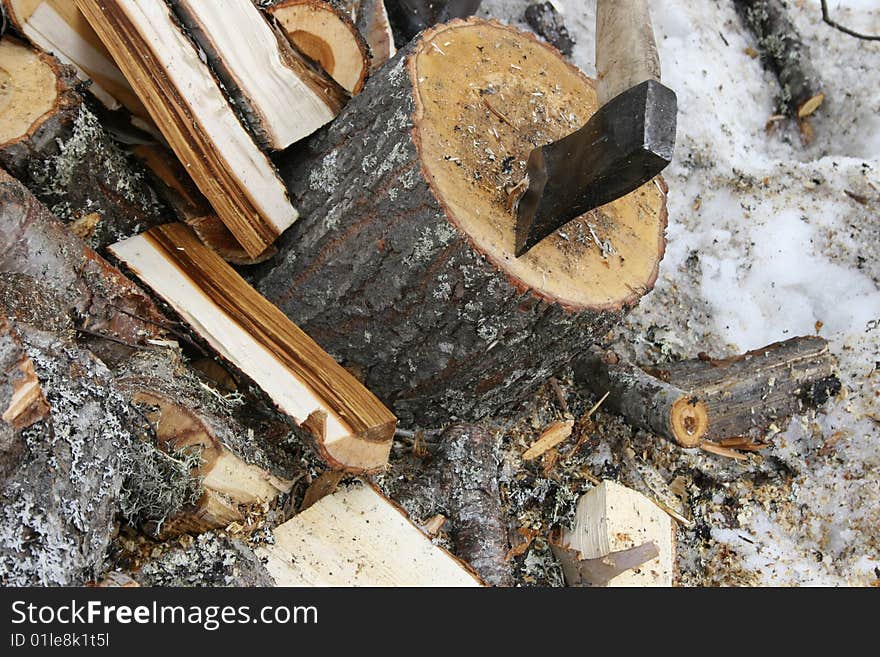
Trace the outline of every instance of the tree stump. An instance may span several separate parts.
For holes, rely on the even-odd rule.
[[[598,108],[593,84],[556,51],[524,33],[497,23],[469,18],[428,30],[375,75],[333,124],[308,141],[304,150],[289,157],[281,172],[303,216],[279,241],[279,255],[250,273],[256,286],[329,352],[363,374],[367,386],[395,408],[404,423],[433,424],[494,414],[520,399],[600,338],[653,286],[665,247],[665,187],[659,178],[624,198],[579,218],[520,258],[514,256],[514,214],[508,203],[509,191],[522,179],[530,150],[576,131]]]

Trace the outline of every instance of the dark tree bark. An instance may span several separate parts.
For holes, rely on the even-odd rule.
[[[505,558],[510,548],[507,536],[507,524],[501,504],[498,479],[499,456],[497,439],[488,429],[474,425],[455,425],[448,428],[421,467],[410,476],[393,480],[390,493],[417,521],[424,522],[433,515],[442,514],[448,519],[443,529],[449,533],[455,554],[470,564],[485,582],[494,586],[513,586],[512,564]]]
[[[542,37],[566,56],[571,56],[575,43],[565,25],[563,17],[550,2],[530,4],[526,9],[525,16],[526,22]]]
[[[279,255],[248,274],[255,287],[336,358],[364,373],[366,385],[395,410],[403,423],[438,424],[457,419],[472,420],[510,408],[610,329],[653,283],[664,246],[665,196],[661,183],[647,185],[636,199],[605,207],[599,215],[586,215],[524,259],[513,259],[513,218],[505,207],[505,184],[513,184],[534,143],[564,135],[572,126],[532,121],[534,89],[546,84],[551,97],[557,84],[565,85],[559,101],[567,108],[588,108],[589,82],[555,52],[524,33],[473,19],[427,33],[386,65],[335,122],[288,159],[281,171],[302,218],[278,241]],[[629,242],[633,251],[610,256],[599,242],[593,223],[610,236],[631,212],[646,233]],[[476,44],[495,38],[519,45],[493,51],[495,61],[484,59],[477,47],[442,54],[435,49],[462,33]],[[516,73],[505,93],[505,112],[498,111],[489,76],[494,67]],[[417,94],[457,95],[430,120],[420,114],[440,105],[435,100],[417,109]],[[500,246],[477,247],[483,216],[502,236]],[[437,86],[414,91],[418,62],[444,69],[427,77]],[[460,144],[426,147],[422,134],[435,129]],[[435,167],[452,169],[448,192],[437,188]],[[574,298],[601,294],[607,285],[618,287],[596,303]],[[485,202],[484,214],[468,213],[469,207]],[[540,116],[560,116],[549,104]],[[480,86],[488,92],[482,99],[471,90]],[[512,155],[495,157],[492,149]],[[630,272],[639,261],[645,268]]]
[[[0,309],[12,319],[31,324],[38,328],[55,332],[78,331],[84,336],[96,337],[101,341],[92,347],[105,362],[112,362],[128,349],[146,346],[149,339],[165,337],[161,327],[166,321],[150,298],[64,227],[22,184],[0,169],[0,244],[3,248],[0,258]]]

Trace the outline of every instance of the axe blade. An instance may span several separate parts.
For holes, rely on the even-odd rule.
[[[570,221],[633,191],[659,174],[671,161],[675,144],[677,113],[677,98],[673,91],[656,80],[647,80],[621,93],[602,106],[583,128],[561,140],[536,149],[530,155],[527,166],[528,187],[518,203],[515,254],[519,258],[539,242]]]

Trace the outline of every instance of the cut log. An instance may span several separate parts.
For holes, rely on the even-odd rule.
[[[334,118],[346,100],[345,95],[323,75],[310,67],[282,36],[275,34],[251,0],[171,0],[170,5],[206,57],[209,64],[262,147],[271,150],[282,150],[311,134]]]
[[[357,26],[369,45],[371,54],[370,71],[374,72],[395,56],[396,52],[394,37],[384,0],[357,0],[357,9],[356,18]]]
[[[160,227],[111,247],[111,251],[173,308],[224,358],[260,386],[279,407],[310,433],[320,454],[332,467],[353,472],[375,471],[385,466],[397,420],[374,396],[276,308],[257,293],[220,258],[202,244],[187,227],[177,224]]]
[[[534,31],[566,56],[572,56],[574,42],[565,24],[564,19],[551,2],[543,2],[529,5],[525,12],[525,20]]]
[[[564,529],[552,549],[561,563],[568,586],[648,587],[672,587],[675,570],[675,535],[672,519],[646,496],[607,479],[580,498],[573,527]]]
[[[575,220],[566,230],[546,239],[522,259],[514,256],[514,220],[507,206],[507,188],[521,179],[529,153],[537,145],[556,140],[585,123],[598,107],[592,83],[555,51],[532,36],[499,24],[470,18],[429,31],[384,67],[348,106],[336,122],[308,141],[305,156],[292,157],[282,172],[305,216],[279,241],[279,255],[249,274],[259,290],[331,353],[364,372],[366,385],[394,408],[405,423],[435,425],[497,413],[528,394],[607,331],[652,288],[665,247],[665,188],[658,179],[628,196]]]
[[[0,452],[3,476],[0,480],[0,584],[7,586],[81,585],[102,571],[106,551],[111,539],[123,477],[122,456],[134,438],[129,431],[132,410],[114,388],[110,371],[88,352],[47,333],[22,324],[16,324],[50,411],[37,422],[17,431],[16,441],[22,442],[22,449]],[[0,406],[7,409],[11,401],[6,387]]]
[[[59,63],[56,59],[12,38],[6,38],[0,45],[0,77],[4,81],[0,93],[0,104],[4,109],[4,119],[0,127],[0,165],[24,183],[58,216],[67,222],[95,248],[100,248],[159,223],[165,209],[146,180],[143,168],[120,149],[84,103],[71,69]]]
[[[331,2],[322,0],[283,0],[268,7],[268,11],[274,18],[292,44],[301,52],[315,62],[340,85],[353,96],[361,91],[370,69],[370,55],[367,43],[349,14]]]
[[[162,339],[165,335],[163,317],[150,298],[65,228],[22,184],[0,169],[0,284],[0,310],[13,320],[24,322],[46,331],[61,332],[76,330],[104,341],[91,347],[106,362],[113,362],[113,348],[122,343],[131,347],[145,347],[150,339]]]
[[[445,515],[444,531],[448,532],[454,554],[469,564],[487,584],[494,586],[513,586],[512,563],[505,558],[510,549],[507,533],[507,523],[501,503],[498,478],[499,458],[497,438],[486,428],[475,425],[455,425],[448,428],[418,470],[411,476],[396,478],[389,482],[389,493],[417,522],[424,523],[439,514]]]
[[[673,441],[686,448],[698,447],[709,429],[710,419],[707,406],[700,395],[661,380],[648,374],[638,366],[623,362],[614,354],[594,354],[579,361],[575,366],[576,378],[586,384],[596,395],[609,394],[606,404],[608,408],[624,416],[634,425]]]
[[[825,339],[815,336],[802,336],[777,343],[727,359],[713,359],[707,356],[691,360],[647,367],[647,373],[681,389],[687,390],[705,402],[709,416],[709,428],[704,438],[716,440],[738,437],[760,438],[775,423],[779,429],[789,417],[823,405],[841,391],[841,383],[837,375],[837,363]]]
[[[156,528],[164,537],[184,532],[199,533],[243,521],[248,508],[274,500],[278,495],[290,492],[299,467],[292,451],[285,443],[291,436],[292,427],[287,419],[274,413],[254,399],[245,400],[244,395],[222,395],[185,366],[175,349],[157,349],[130,357],[115,372],[120,392],[134,405],[139,408],[152,425],[159,448],[169,453],[184,452],[198,454],[200,463],[195,473],[201,480],[205,492],[195,507],[186,507]]]
[[[186,38],[165,4],[146,0],[77,0],[78,6],[94,28],[141,99],[156,124],[211,205],[249,255],[257,258],[298,217],[271,163],[241,124],[206,64],[202,62],[196,49]]]
[[[427,28],[459,18],[463,18],[473,15],[480,7],[482,0],[385,0],[394,34],[398,45],[402,46],[408,43],[418,34]]]
[[[687,447],[698,446],[702,441],[736,438],[760,438],[774,423],[780,425],[792,415],[820,406],[840,391],[841,385],[836,373],[836,361],[823,338],[809,336],[795,338],[728,359],[718,360],[705,357],[681,362],[641,367],[622,362],[614,355],[586,358],[575,366],[575,377],[597,394],[612,391],[607,403],[634,425],[676,441]],[[678,398],[680,420],[676,420],[676,406],[672,405],[672,422],[667,422],[669,402]]]
[[[778,79],[781,89],[779,100],[780,111],[799,119],[804,119],[815,111],[824,101],[821,79],[812,63],[808,47],[801,38],[790,18],[785,3],[781,0],[734,0],[734,4],[744,23],[754,33],[758,49],[766,66]]]
[[[74,66],[80,78],[85,81],[90,81],[89,91],[109,110],[116,110],[123,106],[142,123],[149,120],[146,110],[96,34],[71,0],[1,0],[18,31],[44,52],[53,54],[64,63]]]
[[[354,487],[342,489],[320,501],[274,530],[275,543],[258,549],[258,553],[278,586],[346,586],[469,587],[482,585],[479,578],[466,566],[441,548],[436,546],[389,500],[368,485],[358,485]]]

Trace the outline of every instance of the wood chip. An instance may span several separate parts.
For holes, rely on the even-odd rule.
[[[333,494],[344,477],[346,473],[336,470],[327,470],[317,477],[309,486],[305,493],[303,501],[300,508],[300,512],[304,511],[328,495]]]
[[[546,427],[537,441],[531,445],[523,455],[523,460],[528,461],[534,460],[549,450],[555,447],[570,437],[574,426],[573,420],[555,422]]]

